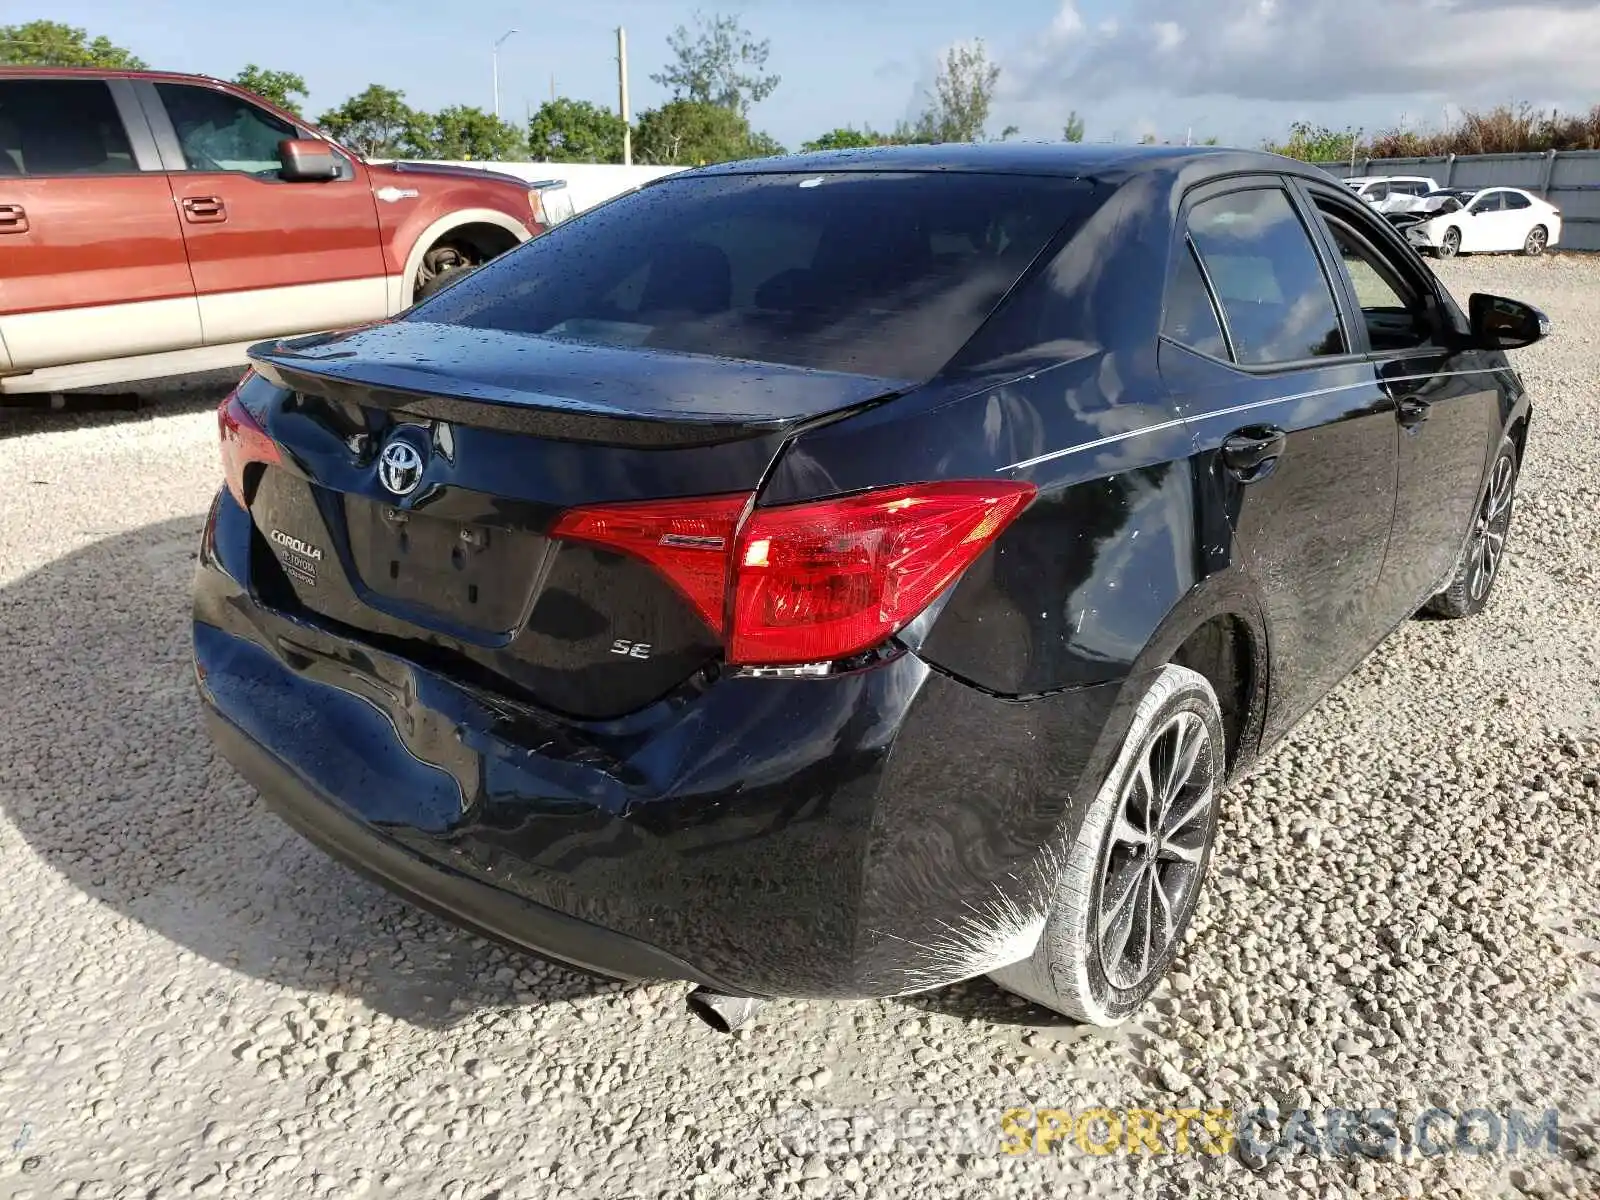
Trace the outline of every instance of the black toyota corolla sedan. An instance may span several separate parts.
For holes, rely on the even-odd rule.
[[[1216,150],[992,145],[878,149],[738,163],[671,176],[556,227],[383,325],[262,345],[219,413],[225,481],[206,523],[193,612],[196,676],[217,745],[289,823],[323,848],[420,904],[515,947],[616,978],[684,978],[721,997],[866,997],[916,992],[981,974],[1073,1018],[1112,1024],[1149,995],[1178,951],[1218,832],[1218,793],[1413,613],[1468,617],[1485,605],[1502,559],[1530,408],[1505,354],[1548,331],[1542,314],[1516,301],[1476,295],[1464,314],[1400,235],[1335,179],[1277,156]]]

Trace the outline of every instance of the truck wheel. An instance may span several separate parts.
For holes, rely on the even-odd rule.
[[[436,246],[425,253],[418,270],[413,289],[413,303],[425,299],[473,269],[477,264],[465,248],[451,244]]]
[[[1103,1026],[1117,1024],[1133,1013],[1151,994],[1175,958],[1196,904],[1209,861],[1217,824],[1218,792],[1224,777],[1224,732],[1218,699],[1207,678],[1182,666],[1163,666],[1141,701],[1112,769],[1092,802],[1060,878],[1044,931],[1031,957],[990,974],[999,985],[1071,1018]]]

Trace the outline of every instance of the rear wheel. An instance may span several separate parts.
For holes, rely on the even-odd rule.
[[[1476,517],[1467,550],[1448,587],[1429,601],[1424,611],[1451,620],[1477,615],[1487,605],[1502,562],[1512,516],[1519,466],[1515,444],[1507,437],[1502,442],[1490,474],[1490,480]]]
[[[1458,228],[1452,227],[1446,231],[1439,245],[1438,253],[1441,258],[1454,258],[1459,254],[1461,245],[1461,233]]]
[[[1523,250],[1524,255],[1530,257],[1538,257],[1544,255],[1548,247],[1548,230],[1544,225],[1539,225],[1529,232]]]
[[[998,984],[1066,1016],[1098,1025],[1113,1025],[1129,1017],[1153,991],[1177,954],[1208,866],[1217,824],[1218,792],[1224,773],[1224,736],[1220,706],[1206,677],[1178,665],[1164,666],[1141,701],[1113,768],[1091,805],[1062,874],[1047,924],[1031,957],[991,974]]]

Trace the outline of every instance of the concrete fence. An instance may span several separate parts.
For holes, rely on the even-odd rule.
[[[1372,175],[1419,175],[1433,178],[1442,187],[1479,188],[1497,186],[1521,188],[1545,199],[1561,210],[1563,227],[1561,249],[1600,251],[1600,150],[1538,153],[1384,159],[1357,159],[1351,162],[1317,164],[1339,178]]]

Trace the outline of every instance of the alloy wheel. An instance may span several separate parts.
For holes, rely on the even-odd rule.
[[[1214,822],[1214,756],[1209,728],[1195,713],[1178,711],[1146,743],[1119,796],[1101,870],[1095,932],[1102,968],[1109,983],[1120,989],[1134,988],[1162,961],[1181,932],[1196,901]]]
[[[1471,600],[1476,603],[1485,597],[1493,583],[1502,560],[1510,519],[1516,470],[1513,458],[1504,454],[1496,462],[1491,481],[1475,525],[1472,546],[1468,556],[1471,567],[1469,590]]]
[[[1539,256],[1543,254],[1548,244],[1548,232],[1541,226],[1533,229],[1529,234],[1525,244],[1525,254],[1529,256]]]
[[[1459,252],[1461,237],[1459,230],[1453,228],[1447,231],[1441,242],[1440,251],[1441,256],[1447,258],[1454,258]]]

